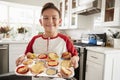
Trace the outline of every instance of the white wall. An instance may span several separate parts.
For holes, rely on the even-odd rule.
[[[66,33],[67,34],[70,36],[72,37],[70,38],[76,39],[80,39],[81,35],[82,34],[95,33],[104,33],[106,30],[106,28],[104,28],[101,26],[98,27],[99,24],[100,26],[101,18],[100,19],[101,14],[100,13],[96,13],[96,14],[89,15],[85,16],[86,15],[82,16],[84,15],[79,15],[78,24],[78,29],[72,29],[64,30]]]

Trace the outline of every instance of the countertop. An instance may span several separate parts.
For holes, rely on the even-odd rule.
[[[29,42],[29,40],[0,40],[0,44],[20,44],[18,43],[23,44],[25,43],[25,44]]]
[[[105,54],[120,54],[120,49],[109,47],[98,47],[94,46],[96,47],[86,47],[87,50],[89,50],[102,53]]]

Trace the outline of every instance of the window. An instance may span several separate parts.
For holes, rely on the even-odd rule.
[[[8,20],[8,15],[7,12],[8,14],[8,9],[6,5],[0,4],[0,21],[1,23],[9,21]]]
[[[12,23],[24,23],[33,24],[34,17],[33,13],[34,15],[33,10],[25,8],[13,7],[9,7],[9,22]]]
[[[1,14],[0,19],[0,26],[5,25],[10,25],[8,26],[12,27],[13,32],[12,30],[11,34],[15,36],[16,35],[17,37],[16,32],[17,34],[17,28],[20,27],[25,27],[28,31],[27,35],[31,36],[32,38],[32,35],[38,34],[39,32],[43,32],[43,28],[41,27],[39,26],[41,26],[39,22],[41,9],[43,7],[37,6],[24,5],[20,4],[12,3],[4,2],[0,1],[0,16]]]

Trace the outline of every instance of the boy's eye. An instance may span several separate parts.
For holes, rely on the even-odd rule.
[[[56,19],[58,18],[54,18],[52,19]]]
[[[46,20],[50,19],[50,17],[43,17],[44,20]],[[51,17],[51,19],[56,20],[58,18],[55,17]]]
[[[43,19],[49,19],[47,17],[43,17]]]

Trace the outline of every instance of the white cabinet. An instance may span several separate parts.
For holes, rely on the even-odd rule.
[[[78,4],[81,5],[87,4],[88,3],[93,1],[95,0],[78,0]]]
[[[100,54],[96,52],[96,53],[92,51],[88,51],[87,61],[86,66],[87,66],[86,69],[86,80],[102,80],[103,74],[102,76],[103,70],[103,65],[104,55],[102,54]]]
[[[72,10],[78,6],[78,0],[70,0],[70,24],[69,28],[73,28],[71,29],[76,28],[78,27],[78,14],[72,12]]]
[[[119,73],[120,69],[120,61],[119,63],[120,55],[120,50],[118,49],[109,48],[101,47],[96,47],[98,48],[94,47],[90,47],[86,49],[88,50],[87,56],[86,71],[86,75],[85,79],[86,78],[85,80],[120,80],[120,75],[119,77],[120,71]]]
[[[120,4],[119,6],[120,0],[102,0],[102,12],[101,10],[102,24],[100,25],[104,26],[108,26],[112,27],[116,26],[120,26]]]
[[[78,15],[77,14],[73,14],[72,12],[72,8],[75,8],[76,6],[76,0],[61,0],[59,4],[60,11],[62,16],[61,15],[62,20],[62,24],[60,25],[59,29],[68,29],[73,28],[71,29],[76,28],[77,28],[77,22],[78,20],[77,19]]]
[[[87,67],[88,65],[86,75],[86,80],[102,80],[102,66],[92,62],[88,61],[87,62]],[[94,74],[94,78],[93,76]]]
[[[9,44],[9,72],[13,72],[15,70],[16,64],[15,65],[16,60],[19,56],[24,54],[27,44],[28,43],[14,43],[12,44],[13,43]]]

